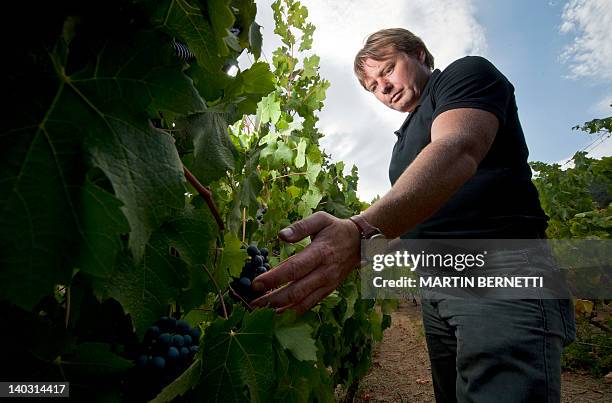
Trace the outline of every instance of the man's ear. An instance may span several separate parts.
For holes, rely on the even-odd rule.
[[[424,64],[425,62],[426,56],[425,51],[424,49],[420,49],[418,54],[418,58],[421,63]]]

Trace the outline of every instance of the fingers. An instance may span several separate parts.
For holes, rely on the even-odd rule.
[[[306,298],[318,289],[327,284],[325,270],[318,269],[310,272],[305,277],[286,286],[265,295],[251,302],[251,306],[258,307],[266,306],[277,307],[282,307],[298,303]]]
[[[284,241],[289,242],[296,242],[306,237],[317,233],[331,223],[334,217],[326,212],[317,212],[305,218],[290,225],[279,232],[279,238]]]
[[[301,252],[292,256],[271,270],[256,277],[252,285],[252,289],[257,292],[275,288],[287,283],[292,282],[303,277],[319,266],[322,262],[322,254],[318,252],[320,248],[314,248],[311,243]]]

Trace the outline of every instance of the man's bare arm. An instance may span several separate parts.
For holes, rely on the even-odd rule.
[[[404,233],[429,217],[442,207],[465,182],[474,175],[479,164],[490,148],[498,128],[498,119],[491,113],[483,110],[466,108],[446,111],[439,115],[433,122],[431,132],[431,143],[424,148],[413,162],[402,174],[390,191],[362,214],[369,223],[379,228],[389,238],[394,238]]]

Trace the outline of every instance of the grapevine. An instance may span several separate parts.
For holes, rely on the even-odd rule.
[[[18,4],[6,26],[11,62],[4,84],[10,101],[7,121],[0,131],[2,166],[0,170],[0,312],[4,321],[18,327],[26,336],[12,343],[6,359],[19,365],[3,368],[2,381],[70,381],[73,399],[109,401],[170,401],[176,399],[214,401],[332,401],[337,386],[352,388],[369,367],[372,345],[389,323],[388,309],[374,310],[374,301],[360,299],[358,271],[312,311],[297,319],[291,311],[278,315],[271,309],[250,310],[248,281],[306,246],[307,241],[294,245],[280,243],[276,235],[281,228],[320,209],[346,218],[366,207],[356,198],[357,168],[346,174],[343,162],[332,163],[320,147],[316,113],[322,108],[329,82],[318,75],[319,56],[309,54],[314,30],[305,7],[293,0],[274,1],[275,30],[284,44],[272,54],[271,65],[261,59],[261,27],[255,22],[256,8],[253,0],[113,0],[103,3],[41,2],[33,14],[30,5]],[[232,76],[225,73],[245,50],[255,59],[252,65]],[[191,329],[202,329],[196,338]]]

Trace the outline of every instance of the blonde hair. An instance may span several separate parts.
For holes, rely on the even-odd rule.
[[[411,32],[402,28],[391,28],[377,31],[368,37],[363,47],[357,54],[354,61],[354,72],[362,86],[365,88],[364,80],[365,76],[364,65],[367,58],[379,61],[384,60],[389,57],[392,51],[401,52],[413,57],[418,57],[419,51],[423,50],[425,54],[425,64],[430,70],[434,70],[434,58],[429,51],[422,40]]]

